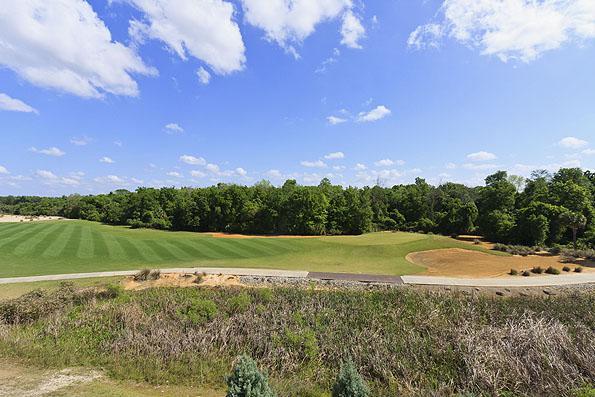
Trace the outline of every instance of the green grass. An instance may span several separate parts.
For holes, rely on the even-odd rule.
[[[408,233],[373,233],[360,236],[336,236],[332,237],[284,239],[280,238],[225,239],[212,237],[207,234],[184,232],[173,232],[112,226],[92,222],[75,220],[32,223],[0,223],[0,277],[8,277],[118,270],[130,270],[148,267],[196,267],[200,266],[272,268],[277,269],[381,274],[397,275],[418,273],[425,269],[406,261],[405,256],[411,252],[433,249],[457,247],[476,250],[484,249],[446,237]]]

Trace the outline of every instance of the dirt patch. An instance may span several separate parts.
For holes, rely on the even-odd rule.
[[[551,266],[560,270],[565,266],[571,267],[592,265],[583,261],[572,264],[562,263],[559,256],[544,255],[516,256],[498,256],[476,251],[454,248],[418,252],[407,254],[406,259],[412,263],[426,267],[425,275],[468,278],[483,277],[512,277],[507,274],[512,268],[519,271],[528,270],[535,266],[539,266],[545,269]],[[595,269],[584,267],[584,272],[594,271]]]
[[[478,246],[488,249],[492,250],[495,244],[491,242],[485,240],[482,236],[476,235],[459,235],[454,239],[464,242]]]
[[[30,216],[14,215],[10,215],[0,214],[0,223],[28,222],[48,221],[57,220],[66,220],[66,218],[54,216]]]
[[[213,237],[218,238],[228,238],[239,239],[262,238],[280,238],[293,239],[316,238],[322,237],[324,236],[308,235],[309,236],[303,235],[251,235],[239,234],[216,232],[208,232],[207,234]]]
[[[201,275],[187,274],[170,273],[166,274],[161,274],[160,278],[156,280],[139,281],[135,281],[132,276],[123,280],[122,284],[125,290],[139,290],[157,287],[186,287],[209,286],[237,286],[241,285],[239,277],[230,275]]]

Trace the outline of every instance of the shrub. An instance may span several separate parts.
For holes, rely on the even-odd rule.
[[[198,299],[191,302],[184,308],[178,309],[177,313],[184,318],[190,321],[192,324],[197,325],[208,322],[213,319],[216,315],[218,311],[216,304],[212,300],[204,299]]]
[[[161,274],[160,270],[156,269],[158,270],[152,270],[149,274],[147,278],[149,280],[156,280],[160,278]]]
[[[515,269],[511,269],[509,273],[510,275],[515,276],[519,274],[519,272]]]
[[[228,310],[231,314],[238,313],[242,313],[246,311],[249,307],[251,305],[252,301],[251,297],[245,292],[242,292],[228,299],[227,304]]]
[[[550,246],[549,250],[548,250],[550,254],[554,255],[558,255],[562,251],[562,247],[560,245],[556,244],[551,247]]]
[[[562,270],[565,272],[570,272],[571,268],[567,266],[564,266]]]
[[[551,266],[545,270],[545,273],[554,275],[558,275],[560,274],[560,270]]]
[[[527,270],[526,270],[522,272],[522,276],[526,277],[530,276],[530,272]]]
[[[580,266],[577,266],[574,270],[574,272],[581,273],[583,270],[584,269]]]
[[[340,371],[332,390],[332,397],[365,397],[369,395],[370,391],[367,385],[361,376],[357,371],[353,362],[350,360],[342,364]]]
[[[544,271],[544,269],[542,267],[538,266],[537,267],[533,267],[531,270],[532,273],[538,274],[542,274]]]
[[[146,281],[148,278],[151,272],[151,270],[149,269],[143,269],[141,270],[133,276],[134,281]]]
[[[246,355],[242,355],[237,359],[232,372],[227,381],[228,388],[226,397],[273,397],[275,396],[268,383],[268,379],[266,374],[260,372],[255,361]]]

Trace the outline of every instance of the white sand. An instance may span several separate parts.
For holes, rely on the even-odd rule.
[[[0,214],[0,223],[17,222],[35,222],[40,221],[61,220],[66,219],[66,218],[54,216],[30,216],[14,215]]]

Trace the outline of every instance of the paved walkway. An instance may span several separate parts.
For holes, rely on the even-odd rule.
[[[431,276],[399,276],[335,273],[279,270],[270,269],[230,268],[218,268],[197,267],[193,268],[169,268],[159,269],[163,273],[193,273],[220,274],[242,276],[270,277],[305,278],[321,280],[333,280],[388,283],[395,284],[430,285],[485,287],[528,287],[559,286],[595,283],[595,273],[567,274],[554,276],[548,275],[525,277],[479,278],[455,278]],[[0,284],[25,283],[29,282],[71,280],[76,279],[121,276],[128,276],[136,274],[139,270],[132,270],[128,271],[114,271],[50,275],[6,278],[0,278]]]

